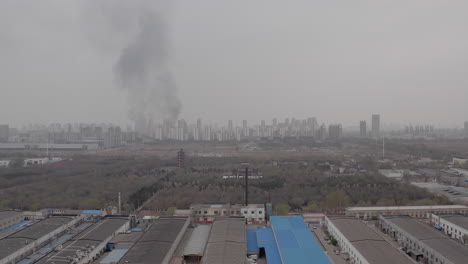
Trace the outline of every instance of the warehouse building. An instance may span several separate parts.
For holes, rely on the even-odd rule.
[[[312,259],[314,264],[330,264],[331,262],[313,235],[304,222],[303,218],[299,216],[287,217],[271,216],[271,222],[272,230],[275,237],[281,258],[282,264],[301,264],[310,263]]]
[[[24,220],[24,216],[22,212],[14,211],[0,211],[0,231],[1,231],[12,226],[17,224]]]
[[[330,216],[325,218],[325,224],[329,232],[337,241],[341,251],[347,252],[352,263],[367,264],[391,264],[395,263],[404,264],[411,264],[412,262],[403,252],[396,249],[378,234],[359,219],[353,217],[335,216]]]
[[[435,206],[394,206],[372,207],[348,207],[345,212],[346,216],[354,216],[358,218],[367,219],[376,218],[381,215],[408,215],[415,218],[430,218],[432,214],[445,215],[451,215],[455,214],[468,215],[468,207],[461,205],[437,205]]]
[[[211,229],[211,225],[200,225],[195,227],[190,236],[184,248],[183,253],[183,259],[188,263],[199,263],[203,257],[205,249],[207,244]]]
[[[179,244],[189,224],[189,218],[185,217],[161,217],[153,222],[144,232],[137,242],[130,247],[128,251],[124,254],[122,258],[114,260],[114,263],[127,263],[150,264],[157,263],[168,264],[172,256]]]
[[[49,241],[52,238],[64,232],[69,228],[77,224],[81,219],[77,217],[50,217],[25,228],[0,240],[0,264],[15,263],[25,257],[45,243]]]
[[[404,251],[418,261],[430,264],[466,264],[468,259],[468,248],[460,243],[446,236],[442,233],[434,228],[408,216],[380,216],[379,227],[382,231],[397,241]]]
[[[248,223],[257,224],[266,222],[266,217],[265,206],[262,204],[249,204],[248,206],[237,204],[232,205],[230,204],[194,204],[189,207],[192,213],[193,221],[197,223],[211,223],[218,217],[238,217],[242,216],[246,219]]]
[[[459,215],[445,216],[440,216],[433,214],[432,217],[432,223],[438,228],[445,232],[445,234],[451,237],[451,238],[459,240],[462,244],[468,244],[468,216]]]
[[[246,249],[246,231],[245,220],[242,218],[228,218],[224,219],[221,219],[214,221],[201,264],[245,264],[247,252]]]
[[[102,219],[98,222],[91,225],[72,238],[61,245],[59,249],[51,252],[42,258],[37,264],[67,264],[73,262],[88,263],[98,258],[106,249],[108,243],[117,233],[126,231],[129,227],[129,219],[126,217],[107,217]]]

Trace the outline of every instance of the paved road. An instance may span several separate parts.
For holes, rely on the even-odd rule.
[[[345,260],[343,258],[341,255],[337,255],[333,252],[336,248],[336,247],[330,244],[329,244],[324,240],[325,234],[321,229],[322,228],[319,228],[315,229],[311,229],[313,233],[314,234],[324,250],[334,264],[345,264],[349,263]]]

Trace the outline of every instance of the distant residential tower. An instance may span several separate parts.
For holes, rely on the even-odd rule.
[[[379,138],[380,136],[380,115],[376,114],[372,115],[372,137],[375,138]]]

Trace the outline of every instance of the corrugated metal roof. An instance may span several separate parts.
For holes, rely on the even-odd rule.
[[[247,229],[247,251],[250,252],[258,252],[257,239],[256,233],[256,229]]]
[[[258,248],[263,248],[265,249],[266,259],[268,264],[282,264],[281,258],[279,252],[273,232],[271,228],[258,228],[256,234]]]
[[[192,255],[202,256],[204,251],[210,234],[211,226],[212,225],[198,225],[193,231],[189,239],[185,248],[184,247],[183,255],[185,256]]]
[[[246,257],[246,250],[245,219],[231,219],[218,220],[214,222],[208,241],[205,253],[202,259],[202,263],[207,264],[244,264]]]
[[[83,209],[82,214],[87,215],[101,215],[102,213],[102,211],[100,210],[84,210]]]
[[[98,263],[105,264],[116,263],[127,253],[129,249],[127,248],[118,248],[120,249],[115,249],[108,254],[104,259],[103,259]]]
[[[305,224],[303,218],[299,216],[289,217],[284,217],[272,216],[271,219],[272,227],[278,246],[281,258],[284,264],[293,264],[310,263],[311,260],[314,260],[314,264],[330,264],[330,261],[324,252],[311,232]]]

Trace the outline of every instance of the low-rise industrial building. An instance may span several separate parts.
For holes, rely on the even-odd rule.
[[[195,227],[190,236],[184,248],[183,252],[183,256],[184,260],[188,263],[199,263],[203,257],[204,253],[210,234],[211,229],[211,225],[200,225]]]
[[[236,204],[235,205],[227,204],[194,204],[190,206],[192,213],[193,221],[197,223],[211,223],[218,217],[244,217],[247,223],[263,223],[266,221],[266,217],[265,206],[262,204],[249,204],[248,206]]]
[[[19,223],[23,220],[24,220],[24,216],[22,212],[14,211],[0,211],[0,231],[1,231],[9,227]]]
[[[394,206],[372,207],[348,207],[345,212],[346,216],[353,216],[358,218],[367,219],[376,218],[381,215],[408,215],[412,217],[419,218],[430,218],[432,214],[447,215],[459,214],[466,215],[468,214],[468,207],[461,205],[437,205],[433,206]]]
[[[303,264],[310,263],[312,259],[314,264],[331,264],[329,259],[310,230],[308,228],[304,222],[303,218],[299,216],[287,217],[271,216],[271,222],[272,230],[277,243],[281,258],[282,264]]]
[[[119,232],[124,232],[129,229],[129,221],[128,217],[107,217],[91,225],[69,240],[61,245],[60,249],[51,252],[42,258],[37,264],[52,264],[87,263],[95,260],[104,252],[109,241]]]
[[[4,264],[15,263],[22,259],[48,241],[52,238],[64,232],[69,228],[77,224],[81,219],[78,217],[50,217],[25,228],[6,237],[0,240],[0,264]]]
[[[120,259],[116,259],[113,263],[127,263],[150,264],[157,263],[168,264],[175,250],[178,246],[190,222],[189,217],[161,217],[150,224],[141,236]]]
[[[406,172],[405,170],[389,169],[382,169],[378,171],[380,172],[379,173],[383,175],[388,178],[397,180],[401,180],[405,174]]]
[[[325,218],[325,226],[327,227],[330,234],[337,241],[342,252],[347,252],[352,263],[365,264],[391,264],[395,263],[402,264],[411,264],[412,262],[404,253],[395,248],[368,226],[359,219],[353,217],[337,216],[329,216]]]
[[[433,214],[432,217],[432,222],[435,226],[443,231],[447,235],[454,239],[458,239],[461,243],[468,244],[468,216],[459,215],[445,216],[441,216]]]
[[[395,240],[402,248],[409,255],[418,261],[429,264],[466,264],[468,259],[468,248],[460,243],[448,237],[441,232],[430,226],[416,219],[406,216],[380,216],[378,225],[381,230]]]
[[[221,219],[214,221],[201,264],[245,264],[247,252],[246,245],[246,229],[245,220],[242,218],[228,218],[224,219]]]
[[[11,162],[10,160],[0,160],[0,168],[8,168],[10,166]]]

